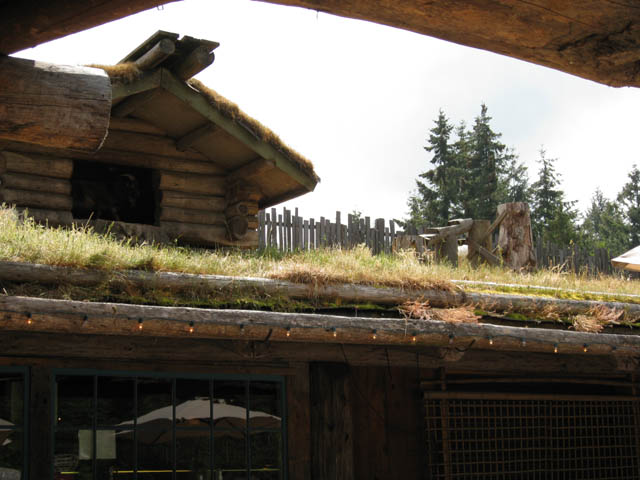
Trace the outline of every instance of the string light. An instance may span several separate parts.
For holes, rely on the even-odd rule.
[[[372,339],[375,340],[377,339],[377,331],[375,328],[372,332]]]
[[[140,318],[138,320],[138,328],[139,330],[143,330],[143,320],[144,319]]]
[[[194,333],[194,323],[195,322],[191,321],[189,323],[189,333]]]
[[[291,327],[286,327],[286,337],[290,337],[291,335]]]
[[[412,342],[414,342],[414,344],[417,340],[417,333],[415,332],[413,332],[412,337]]]
[[[583,350],[585,354],[586,353],[588,352],[588,344],[585,343],[583,346]]]
[[[557,355],[558,351],[558,345],[556,342],[554,345],[554,353],[556,353]]]
[[[27,324],[30,325],[33,323],[32,315],[29,311],[27,314]]]
[[[333,337],[336,338],[337,336],[337,330],[334,326],[332,329],[332,331]]]
[[[489,341],[489,345],[493,345],[493,338],[491,335],[488,339]]]

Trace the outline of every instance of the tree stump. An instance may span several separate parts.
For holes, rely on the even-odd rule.
[[[500,226],[498,244],[502,252],[503,264],[515,270],[535,268],[537,263],[533,240],[529,207],[526,203],[518,202],[513,203],[499,204],[497,212],[499,217],[503,212],[507,212]]]

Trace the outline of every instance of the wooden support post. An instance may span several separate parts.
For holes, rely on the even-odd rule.
[[[502,252],[504,264],[515,270],[526,268],[535,268],[537,262],[534,249],[529,208],[527,203],[517,202],[498,205],[498,216],[505,214],[504,219],[500,225],[498,245]]]
[[[489,251],[491,250],[491,237],[487,234],[490,224],[490,220],[474,220],[471,230],[469,231],[468,244],[468,253],[467,258],[473,265],[477,265],[480,260],[478,246],[482,246]]]
[[[18,141],[56,148],[68,148],[85,151],[94,152],[100,148],[107,134],[111,104],[111,83],[105,72],[98,69],[75,66],[61,66],[0,55],[0,140]]]
[[[312,478],[311,473],[311,403],[309,377],[309,364],[305,363],[295,368],[295,374],[286,378],[287,396],[287,408],[288,412],[287,423],[288,456],[289,478],[293,480],[304,480]]]
[[[46,479],[51,478],[52,454],[53,450],[51,429],[52,421],[52,406],[53,396],[51,372],[49,367],[39,367],[33,366],[30,372],[30,392],[29,413],[30,435],[30,479]]]
[[[349,378],[349,367],[344,364],[338,364],[317,363],[311,365],[310,371],[311,409],[311,478],[315,480],[350,480],[355,478],[354,461],[352,403],[351,388]]]

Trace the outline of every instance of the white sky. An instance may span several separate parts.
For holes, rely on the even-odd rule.
[[[596,187],[613,199],[626,181],[633,164],[640,164],[638,116],[640,109],[640,91],[630,88],[614,89],[536,65],[380,25],[300,9],[244,0],[183,0],[21,52],[15,56],[63,64],[115,63],[159,29],[221,42],[214,64],[197,77],[278,133],[285,142],[312,160],[322,180],[314,192],[286,203],[289,208],[297,206],[304,217],[333,217],[338,209],[345,215],[355,209],[374,218],[405,218],[407,198],[418,174],[428,168],[429,155],[423,149],[440,107],[455,124],[464,119],[470,126],[484,101],[488,105],[494,131],[503,133],[502,139],[529,167],[530,180],[536,180],[538,150],[543,144],[548,157],[559,158],[556,165],[569,200],[579,200],[580,209],[586,208]]]

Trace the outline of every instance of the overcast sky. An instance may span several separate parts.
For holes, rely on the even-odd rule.
[[[288,208],[298,206],[303,216],[332,217],[337,209],[346,214],[356,209],[373,218],[405,218],[407,198],[418,174],[429,168],[429,156],[423,147],[440,108],[456,124],[463,120],[471,125],[483,102],[488,106],[493,128],[529,168],[531,181],[536,180],[538,151],[543,144],[548,157],[555,158],[569,200],[577,200],[584,210],[597,186],[611,199],[623,186],[634,163],[640,164],[639,135],[640,90],[628,88],[615,89],[532,64],[384,26],[300,9],[244,0],[183,0],[21,52],[15,56],[65,64],[116,63],[157,30],[164,30],[220,42],[214,65],[196,76],[277,133],[285,142],[312,160],[322,180],[314,192],[287,203]]]

